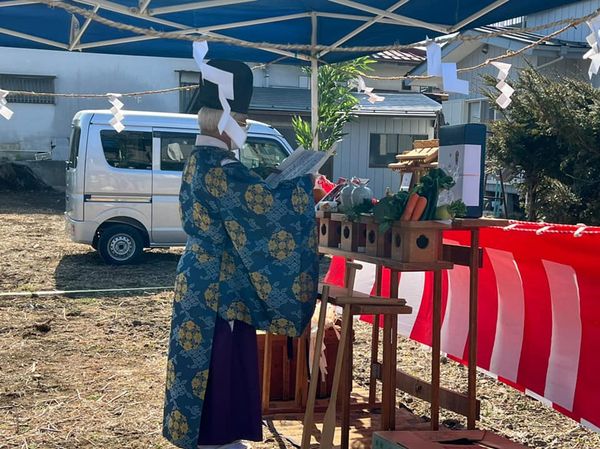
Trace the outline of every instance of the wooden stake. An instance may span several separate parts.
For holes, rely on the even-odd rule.
[[[332,449],[336,423],[336,409],[337,397],[340,384],[344,356],[350,323],[352,319],[351,310],[352,305],[345,305],[343,311],[341,336],[337,354],[331,395],[329,400],[329,404],[324,418],[323,429],[321,437],[321,449]]]
[[[431,383],[432,387],[431,402],[431,430],[439,430],[439,415],[440,375],[440,362],[441,340],[441,301],[442,279],[442,274],[441,270],[434,270],[433,302],[432,344],[432,364]]]
[[[478,321],[478,281],[480,261],[479,242],[479,228],[473,228],[471,231],[471,244],[470,248],[471,252],[469,272],[470,270],[469,303],[469,348],[468,371],[468,392],[469,406],[467,420],[467,429],[471,430],[475,429],[477,413],[477,347],[478,329],[477,325]]]
[[[324,330],[327,311],[329,292],[329,286],[324,284],[321,295],[321,304],[317,332],[315,346],[312,363],[312,369],[310,377],[310,381],[302,434],[301,449],[308,449],[310,446],[311,435],[314,427],[314,411],[316,399],[317,387],[320,378],[319,367],[320,356],[324,338]]]
[[[265,335],[264,345],[263,368],[262,391],[262,413],[264,414],[268,413],[270,406],[270,384],[271,372],[272,350],[272,334],[267,332]]]

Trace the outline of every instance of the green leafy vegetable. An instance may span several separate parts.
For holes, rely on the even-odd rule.
[[[456,200],[451,203],[447,206],[449,211],[453,218],[456,217],[463,217],[467,215],[467,208],[463,201],[461,200]]]
[[[409,197],[409,193],[401,191],[393,195],[382,198],[373,208],[373,215],[376,221],[380,223],[379,228],[380,232],[385,232],[390,228],[394,221],[399,220],[403,212]]]
[[[349,211],[345,212],[346,217],[351,221],[357,221],[360,217],[361,214],[366,214],[370,213],[373,209],[373,204],[371,200],[364,199],[362,204],[358,205],[352,207]]]
[[[419,195],[427,198],[427,206],[420,220],[430,220],[435,218],[439,192],[442,190],[447,190],[454,186],[455,182],[452,177],[447,175],[442,169],[437,168],[433,168],[425,175],[421,179],[415,190]]]

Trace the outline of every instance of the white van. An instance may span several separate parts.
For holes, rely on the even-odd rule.
[[[146,247],[185,246],[186,237],[180,221],[178,197],[183,166],[194,146],[198,130],[197,115],[124,111],[124,131],[118,133],[108,124],[113,115],[108,111],[78,111],[72,122],[70,158],[67,162],[65,219],[68,233],[73,241],[88,244],[97,249],[104,261],[113,264],[124,264],[134,262]],[[292,152],[292,148],[277,130],[263,123],[250,121],[247,141],[240,153],[241,162],[257,171],[276,166]]]

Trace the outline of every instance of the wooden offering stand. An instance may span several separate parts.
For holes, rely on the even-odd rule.
[[[395,392],[397,388],[431,403],[431,430],[439,429],[439,406],[467,417],[467,429],[474,429],[479,415],[480,404],[476,397],[477,309],[478,269],[482,263],[482,251],[479,247],[479,229],[484,227],[509,225],[508,220],[488,219],[455,219],[449,224],[438,222],[401,222],[385,233],[378,233],[379,224],[368,216],[361,217],[358,223],[348,221],[344,215],[318,212],[318,219],[340,224],[340,230],[345,226],[350,229],[350,237],[358,235],[360,241],[361,233],[364,228],[365,247],[353,246],[361,251],[348,251],[341,248],[342,232],[338,242],[334,235],[320,233],[320,253],[344,257],[348,262],[359,261],[376,264],[376,294],[381,295],[383,267],[391,269],[390,290],[392,298],[398,298],[398,273],[409,271],[432,271],[434,275],[432,327],[432,366],[431,383],[421,380],[395,369],[395,358],[397,330],[397,317],[384,317],[384,360],[393,353],[395,376],[390,376],[389,367],[378,361],[379,315],[375,315],[372,337],[372,366],[369,404],[375,403],[375,381],[383,381],[382,416],[381,430],[393,430],[395,423],[393,416],[395,412]],[[442,270],[451,268],[455,264],[470,268],[469,311],[469,350],[467,395],[440,388],[441,299]],[[442,244],[442,231],[451,229],[470,232],[470,245],[466,246]],[[342,418],[342,449],[348,448],[346,420]],[[419,239],[423,234],[429,241],[427,245]],[[309,439],[303,440],[303,448],[307,446]],[[400,239],[397,245],[395,236]],[[405,243],[406,249],[400,250]]]
[[[343,325],[356,313],[374,314],[372,337],[371,374],[369,404],[376,403],[376,381],[382,381],[382,409],[381,430],[395,430],[396,389],[401,388],[412,394],[425,390],[428,394],[415,394],[431,402],[431,427],[436,430],[439,425],[440,387],[440,350],[442,270],[452,268],[453,263],[443,260],[442,231],[451,228],[449,224],[432,221],[410,222],[396,222],[388,232],[380,233],[378,224],[369,216],[363,216],[357,221],[348,221],[345,215],[318,211],[320,246],[319,251],[324,254],[345,257],[348,267],[358,261],[376,264],[376,293],[373,297],[352,291],[354,273],[351,280],[346,279],[347,294],[339,298],[330,294],[332,286],[326,286],[322,296],[344,307]],[[432,366],[431,383],[415,379],[396,368],[397,333],[397,314],[413,312],[398,295],[399,273],[408,271],[430,271],[434,272]],[[338,355],[332,393],[332,402],[336,394],[336,380],[339,370],[344,370],[345,388],[341,396],[348,398],[352,380],[351,343],[344,339],[344,326],[342,334]],[[335,422],[326,416],[320,446],[326,449],[331,447]],[[342,409],[342,449],[349,448],[349,431],[348,405]],[[389,289],[391,298],[381,298],[384,267],[390,269]],[[383,315],[383,360],[379,362],[379,315]],[[302,447],[307,448],[310,443],[310,433],[304,435]],[[311,431],[312,423],[310,419],[305,419],[305,433]],[[344,369],[341,364],[344,352],[347,356]],[[338,226],[331,223],[339,223],[339,239],[334,231]],[[307,416],[313,412],[307,406]],[[356,310],[346,309],[351,304]],[[348,399],[342,399],[342,404],[348,403]],[[311,393],[307,402],[311,404]],[[320,225],[327,222],[325,228]]]

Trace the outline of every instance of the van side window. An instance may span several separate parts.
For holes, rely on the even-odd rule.
[[[70,168],[77,168],[78,155],[81,133],[81,128],[77,125],[72,127],[70,138],[70,153],[68,162]]]
[[[155,131],[153,137],[160,137],[161,141],[160,160],[160,169],[168,171],[183,171],[184,165],[194,148],[196,136],[196,133],[179,133]]]
[[[282,145],[274,139],[265,139],[249,137],[240,152],[240,161],[247,167],[251,169],[257,169],[259,173],[261,168],[275,167],[279,165],[288,155]]]
[[[134,131],[125,131],[118,133],[113,130],[101,130],[100,135],[103,149],[106,160],[108,164],[116,168],[151,170],[152,166],[152,133],[148,132]]]

